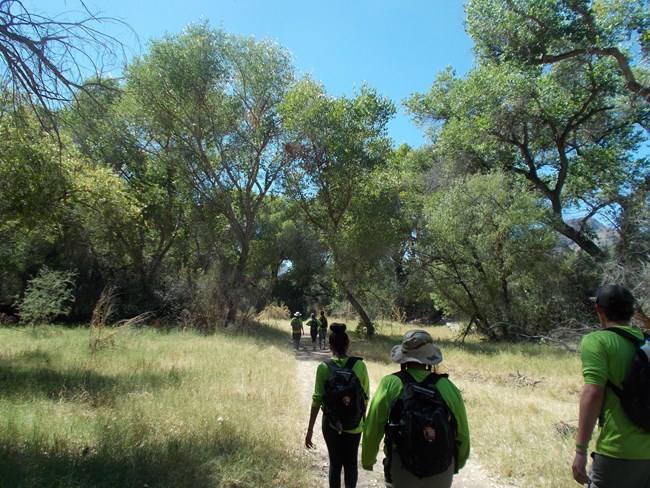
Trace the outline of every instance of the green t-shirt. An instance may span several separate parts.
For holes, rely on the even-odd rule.
[[[602,414],[602,423],[596,445],[596,453],[606,456],[619,459],[640,460],[650,459],[650,433],[635,425],[627,416],[621,406],[619,399],[611,389],[606,387],[608,379],[615,385],[620,387],[634,354],[635,347],[630,341],[614,333],[607,331],[596,331],[584,336],[581,345],[582,373],[585,383],[599,386],[605,389],[605,395]],[[626,326],[616,326],[633,334],[641,339],[643,335],[640,330]]]
[[[326,380],[330,378],[332,371],[325,362],[321,362],[317,368],[314,389],[312,397],[312,407],[321,408],[324,392],[324,387]],[[366,366],[362,360],[357,360],[352,369],[358,378],[365,393],[369,397],[370,393],[369,378]],[[333,357],[334,362],[341,367],[344,367],[348,360],[348,357],[339,358]],[[362,418],[361,424],[356,429],[348,430],[344,430],[345,432],[356,433],[360,433],[363,429],[364,422]]]
[[[388,375],[381,380],[372,398],[369,406],[363,433],[361,461],[364,468],[370,468],[376,463],[380,444],[384,436],[385,427],[392,404],[401,394],[403,389],[403,382],[396,375]],[[457,420],[458,429],[456,439],[458,450],[458,466],[460,470],[465,464],[470,454],[470,435],[465,406],[460,391],[448,378],[442,378],[435,384],[440,393]],[[410,368],[408,371],[416,381],[421,382],[429,375],[430,371]]]
[[[293,333],[300,333],[302,329],[302,322],[298,317],[294,317],[291,321],[290,323]]]

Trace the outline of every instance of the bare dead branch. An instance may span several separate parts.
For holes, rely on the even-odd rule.
[[[115,37],[100,30],[110,24],[118,24],[133,32],[124,22],[114,18],[101,16],[90,11],[81,0],[81,11],[64,13],[54,18],[28,11],[20,0],[0,0],[0,88],[14,94],[15,103],[26,103],[31,105],[46,129],[57,129],[52,115],[61,105],[73,100],[76,93],[85,90],[85,80],[94,78],[96,84],[111,76],[111,70],[121,70],[126,58],[126,46]]]

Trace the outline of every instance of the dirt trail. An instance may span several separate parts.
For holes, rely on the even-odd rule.
[[[308,412],[314,383],[316,368],[320,362],[330,357],[329,351],[312,351],[310,345],[296,352],[296,365],[304,406],[302,411]],[[491,480],[475,458],[470,457],[465,467],[454,477],[453,488],[507,488]],[[327,451],[320,428],[321,412],[314,429],[313,440],[316,448],[308,451],[310,462],[310,468],[317,471],[320,482],[319,486],[328,487],[327,471],[328,467],[328,458]],[[358,488],[384,487],[382,467],[378,463],[372,473],[359,468]],[[304,420],[305,430],[307,425],[308,415],[307,413]]]

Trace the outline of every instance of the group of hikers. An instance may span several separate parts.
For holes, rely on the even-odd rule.
[[[320,318],[316,318],[316,314],[312,312],[309,319],[305,322],[309,328],[312,346],[312,350],[315,352],[317,341],[320,349],[325,349],[327,346],[326,339],[328,326],[328,322],[324,311],[320,311]],[[300,346],[301,337],[305,334],[304,327],[300,312],[295,312],[291,320],[290,324],[292,331],[292,339],[295,350],[299,350]]]
[[[313,448],[313,431],[319,411],[323,410],[322,431],[329,455],[329,488],[340,488],[342,473],[345,488],[355,488],[358,480],[358,452],[361,445],[361,466],[368,471],[373,469],[383,440],[383,470],[387,488],[447,488],[451,486],[454,474],[464,467],[470,452],[470,434],[465,405],[460,391],[447,375],[438,373],[436,366],[442,362],[442,353],[426,330],[410,330],[390,352],[391,359],[400,366],[400,370],[382,378],[371,399],[368,372],[362,358],[348,356],[349,340],[344,323],[331,323],[328,343],[333,357],[318,364],[305,443],[306,448]],[[630,325],[635,309],[635,299],[628,289],[619,285],[603,285],[592,298],[602,329],[586,334],[581,343],[582,372],[584,385],[580,400],[578,426],[572,470],[575,481],[593,488],[650,488],[650,336]],[[587,474],[587,460],[591,437],[598,421],[599,433],[593,450],[590,470]],[[292,324],[294,346],[299,348],[299,332]],[[311,332],[313,348],[316,340]]]

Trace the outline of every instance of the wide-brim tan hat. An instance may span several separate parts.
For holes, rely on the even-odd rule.
[[[423,330],[411,330],[405,334],[401,344],[393,347],[391,351],[391,357],[394,362],[400,364],[411,362],[415,362],[427,365],[436,365],[442,362],[442,352],[433,342],[433,340],[429,333]]]

